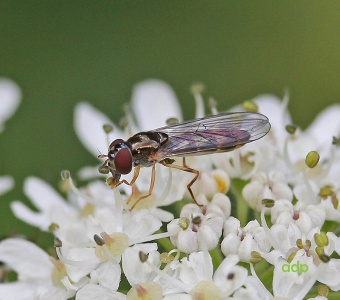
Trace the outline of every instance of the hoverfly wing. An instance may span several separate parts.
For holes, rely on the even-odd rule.
[[[267,117],[258,113],[242,112],[236,113],[223,113],[202,118],[177,124],[157,129],[152,131],[164,133],[168,135],[168,140],[161,148],[158,153],[159,157],[199,155],[210,154],[208,153],[230,151],[245,144],[256,140],[266,135],[270,128],[270,124]]]

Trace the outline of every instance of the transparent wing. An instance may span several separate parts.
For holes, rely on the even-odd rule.
[[[159,155],[163,157],[178,156],[201,155],[216,152],[221,152],[230,151],[245,144],[256,140],[266,135],[270,128],[270,124],[267,117],[258,113],[241,112],[237,113],[223,113],[202,118],[157,129],[152,131],[158,132],[162,132],[168,135],[168,141],[161,147]]]

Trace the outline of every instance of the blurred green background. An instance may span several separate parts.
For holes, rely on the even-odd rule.
[[[87,100],[117,122],[122,115],[122,104],[129,101],[133,84],[148,78],[159,78],[169,83],[174,89],[183,107],[185,119],[194,117],[192,109],[193,100],[189,90],[191,83],[199,80],[207,85],[206,96],[216,97],[220,111],[262,93],[272,93],[282,97],[285,88],[289,88],[291,97],[289,104],[295,123],[305,128],[321,109],[340,100],[340,1],[12,1],[0,0],[0,77],[9,77],[19,84],[23,93],[23,101],[14,117],[7,122],[5,131],[0,137],[0,175],[12,175],[16,182],[15,188],[0,198],[0,235],[4,236],[19,232],[32,235],[34,230],[15,220],[9,209],[9,202],[17,198],[29,203],[22,191],[22,185],[25,178],[30,175],[39,176],[57,188],[61,169],[68,169],[74,174],[83,166],[96,164],[97,160],[82,147],[73,130],[73,108],[78,101]]]

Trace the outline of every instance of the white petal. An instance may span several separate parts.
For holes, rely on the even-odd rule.
[[[321,201],[319,205],[317,206],[320,208],[325,212],[325,218],[328,220],[334,221],[338,222],[340,218],[340,211],[334,208],[334,205],[330,197],[328,199]]]
[[[106,175],[102,175],[98,172],[98,170],[99,164],[97,167],[87,166],[83,167],[79,170],[77,174],[80,180],[85,180],[83,181],[89,180],[100,177],[101,176],[104,178],[106,177]]]
[[[240,243],[240,238],[237,236],[231,233],[224,238],[221,244],[221,250],[224,255],[227,256],[230,254],[237,254],[239,249]]]
[[[71,248],[66,255],[67,259],[77,262],[77,265],[66,265],[67,272],[71,280],[78,282],[82,278],[87,275],[98,266],[101,262],[95,254],[95,248]]]
[[[47,230],[48,227],[51,223],[51,221],[46,214],[39,213],[32,210],[22,203],[22,202],[18,201],[14,201],[9,204],[14,215],[19,219],[31,225],[39,228],[42,230]]]
[[[8,176],[0,176],[0,195],[1,195],[5,193],[11,189],[12,189],[14,185],[14,181],[12,177]]]
[[[216,247],[220,237],[221,237],[222,233],[223,223],[224,219],[220,216],[216,216],[209,219],[205,220],[198,230],[199,234],[200,242],[200,244],[204,243],[206,248],[210,251]]]
[[[327,268],[318,276],[318,281],[325,284],[329,287],[334,291],[339,291],[340,289],[340,260],[338,259],[331,259],[331,260],[328,264]]]
[[[159,268],[161,263],[159,259],[159,253],[156,251],[157,247],[157,243],[147,243],[133,246],[125,250],[122,256],[122,264],[123,272],[131,285],[137,284],[151,280],[157,275],[150,266],[150,264],[154,266],[154,268]],[[148,259],[149,264],[142,263],[139,257],[139,251],[143,251],[145,254],[149,254]]]
[[[122,300],[126,299],[126,296],[122,294],[117,292],[113,292],[112,290],[98,285],[92,284],[88,284],[80,290],[78,292],[76,295],[76,300]]]
[[[209,205],[208,210],[209,212],[214,211],[221,214],[222,215],[224,220],[225,220],[230,216],[231,210],[231,203],[229,197],[224,194],[220,193],[216,193],[213,198],[211,202],[211,205]]]
[[[242,267],[235,265],[238,263],[239,259],[237,255],[230,255],[224,259],[218,268],[215,272],[213,278],[214,283],[215,282],[216,286],[225,291],[224,295],[226,295],[225,293],[231,294],[235,290],[244,284],[248,273],[246,269]],[[233,279],[228,279],[228,274],[233,274]]]
[[[8,300],[25,300],[34,299],[34,286],[32,283],[20,282],[12,282],[10,283],[1,283],[0,286],[0,291],[1,299]]]
[[[35,299],[39,299],[60,300],[64,300],[69,299],[75,295],[75,291],[70,292],[72,291],[67,292],[67,291],[64,287],[60,286],[49,285],[41,283],[37,287],[35,297],[32,298]]]
[[[48,210],[52,206],[63,206],[66,210],[66,205],[64,199],[48,184],[44,181],[36,177],[28,177],[24,183],[24,192],[31,201],[39,210],[44,211]]]
[[[276,200],[274,206],[271,210],[271,219],[273,223],[276,223],[287,224],[292,221],[292,216],[294,211],[293,206],[293,205],[290,201],[286,200]]]
[[[290,224],[287,229],[286,225],[279,224],[275,224],[270,228],[271,234],[271,235],[275,241],[276,245],[274,245],[274,249],[276,246],[280,248],[274,250],[279,250],[283,253],[286,253],[290,248],[295,246],[297,238],[301,238],[301,233],[299,229],[296,224]]]
[[[12,81],[8,79],[2,78],[0,78],[0,133],[4,128],[4,127],[3,123],[13,115],[19,104],[21,99],[21,93],[20,89],[17,84]]]
[[[260,95],[252,100],[259,106],[259,112],[265,115],[269,118],[271,125],[272,130],[277,138],[283,141],[283,137],[287,135],[285,128],[285,125],[292,123],[290,115],[287,112],[281,100],[275,96],[271,95]]]
[[[252,300],[256,299],[267,300],[273,299],[272,295],[269,292],[262,283],[259,279],[252,276],[248,276],[244,285],[245,287],[246,288],[241,288],[236,291],[233,295],[233,299],[236,300]]]
[[[166,120],[170,118],[178,118],[181,122],[182,118],[181,110],[176,95],[170,86],[163,81],[150,79],[142,82],[136,85],[133,90],[132,97],[132,107],[137,119],[139,126],[142,131],[155,129],[166,125]]]
[[[340,133],[340,105],[336,104],[327,108],[320,113],[306,131],[307,134],[312,136],[316,138],[319,143],[319,145],[330,144],[332,140],[332,136],[338,137]]]
[[[231,233],[231,234],[238,235],[242,230],[240,226],[240,221],[236,218],[231,216],[225,221],[223,231],[224,229],[224,236],[225,236]]]
[[[150,211],[146,209],[132,213],[124,215],[123,225],[124,229],[124,233],[128,235],[131,240],[140,238],[152,234],[159,229],[162,225],[161,221],[150,213]],[[136,228],[136,223],[138,225]]]
[[[191,253],[199,251],[199,242],[197,233],[192,231],[191,229],[187,229],[187,230],[179,232],[178,236],[176,241],[175,236],[171,236],[170,239],[173,244],[182,252],[187,253]],[[170,226],[168,226],[168,231],[171,232],[170,230]],[[168,225],[172,223],[173,221],[172,222],[168,224]]]
[[[279,258],[275,265],[273,279],[273,291],[274,297],[285,297],[288,299],[293,299],[295,295],[299,294],[303,290],[305,286],[308,281],[308,277],[310,277],[312,273],[310,272],[299,276],[297,272],[282,272],[282,265],[287,263],[284,259]],[[300,298],[295,299],[302,299],[305,295]],[[294,264],[296,262],[293,260]],[[307,289],[306,293],[309,291]]]
[[[52,268],[52,264],[49,260],[48,254],[34,244],[28,241],[22,239],[14,238],[3,240],[0,244],[0,253],[1,261],[3,262],[18,273],[20,277],[27,278],[50,278]]]
[[[109,288],[113,290],[117,290],[118,289],[121,277],[121,268],[119,264],[117,263],[112,262],[108,262],[100,265],[97,270],[91,272],[91,279],[95,278],[96,281],[101,285],[105,287]]]
[[[74,124],[75,130],[80,140],[90,153],[97,157],[100,152],[105,154],[107,151],[109,145],[107,139],[107,137],[103,129],[103,125],[108,124],[113,125],[113,132],[109,134],[109,144],[115,139],[124,137],[122,133],[111,121],[108,117],[101,112],[96,109],[89,104],[85,102],[81,102],[76,105],[74,113]]]
[[[201,252],[195,252],[190,254],[188,258],[182,258],[182,264],[180,272],[180,278],[185,284],[194,285],[201,281],[211,281],[212,277],[212,271],[213,269],[211,257],[210,255],[204,255],[204,253],[200,251]]]
[[[157,217],[161,222],[165,222],[167,223],[174,219],[174,215],[172,213],[162,209],[158,208],[151,208],[149,209],[153,216]]]
[[[100,226],[100,227],[102,231],[111,233],[117,231],[122,227],[121,216],[118,211],[113,211],[106,208],[108,207],[104,207],[102,208],[97,208],[95,212],[94,216]]]

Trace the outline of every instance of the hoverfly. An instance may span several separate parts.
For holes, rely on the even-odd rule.
[[[138,133],[131,137],[127,140],[117,139],[110,144],[107,155],[99,155],[98,158],[107,158],[100,168],[102,173],[111,173],[112,177],[108,181],[110,186],[114,188],[123,183],[132,186],[136,180],[139,174],[141,167],[152,167],[152,172],[150,185],[148,193],[138,199],[135,205],[141,200],[150,196],[152,193],[155,181],[155,164],[159,163],[167,167],[173,168],[193,173],[194,177],[187,186],[187,188],[194,202],[199,205],[196,200],[192,191],[191,187],[197,179],[199,175],[199,171],[186,166],[185,157],[203,155],[231,151],[251,142],[261,138],[267,134],[271,126],[267,117],[259,113],[249,112],[237,112],[235,113],[223,113],[180,123],[148,131]],[[132,170],[134,167],[134,176],[130,182],[124,179],[121,180],[121,175],[129,174]],[[172,164],[175,160],[171,157],[183,157],[183,165]]]

